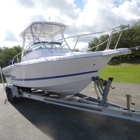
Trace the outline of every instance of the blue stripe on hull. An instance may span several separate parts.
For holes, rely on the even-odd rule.
[[[61,78],[74,76],[83,75],[87,74],[94,73],[98,72],[98,70],[94,70],[96,71],[91,71],[79,73],[70,74],[64,75],[55,76],[47,77],[33,78],[27,78],[23,79],[14,77],[16,76],[11,75],[7,75],[4,77],[8,77],[6,78],[10,77],[13,79],[11,80],[22,81],[32,81],[41,80],[52,79]]]

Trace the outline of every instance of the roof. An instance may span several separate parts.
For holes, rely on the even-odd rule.
[[[21,37],[25,37],[27,38],[32,36],[31,29],[32,29],[34,35],[38,37],[39,35],[39,37],[50,38],[59,34],[68,28],[68,26],[60,23],[52,22],[44,22],[40,21],[42,22],[34,22],[29,25],[19,36]]]

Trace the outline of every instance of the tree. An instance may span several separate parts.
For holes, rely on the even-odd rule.
[[[105,35],[101,35],[98,39],[97,37],[93,38],[93,39],[90,43],[89,41],[88,49],[89,47],[89,51],[96,51],[94,50],[98,51],[104,50],[106,47],[107,43],[105,41],[109,38],[109,35],[107,34]],[[99,46],[98,45],[102,43],[104,44],[100,45],[101,46],[97,47],[97,50],[96,49],[95,46]],[[105,43],[103,43],[104,41]]]
[[[88,45],[89,51],[95,51],[97,49],[93,47],[97,46],[99,43],[99,39],[96,37],[94,38],[93,39],[91,42],[90,41]]]
[[[81,51],[77,48],[77,49],[72,50],[75,52],[79,52]]]
[[[131,26],[126,31],[125,29],[122,33],[122,35],[119,42],[118,43],[117,49],[118,48],[132,48],[138,46],[140,46],[140,20],[133,22]],[[93,38],[93,39],[88,45],[89,51],[95,51],[96,49],[94,47],[104,42],[105,42],[105,43],[98,47],[98,51],[104,50],[106,47],[107,43],[104,41],[106,40],[110,37],[109,36],[107,33],[106,35],[102,35],[99,37]],[[108,48],[112,49],[114,48],[118,39],[120,32],[117,32],[113,34],[111,38],[110,47]],[[131,56],[135,57],[140,56],[140,49],[136,51],[134,50],[132,50],[132,54],[128,55]],[[119,28],[122,29],[123,29],[127,26],[123,25]]]
[[[3,67],[8,66],[10,61],[11,60],[15,57],[14,56],[21,52],[21,50],[22,50],[20,46],[15,46],[11,48],[6,47],[2,48],[0,48],[0,66]]]

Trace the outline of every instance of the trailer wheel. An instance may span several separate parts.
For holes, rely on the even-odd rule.
[[[10,88],[6,87],[6,95],[9,102],[10,100],[10,98],[9,89]]]
[[[10,88],[6,87],[6,92],[7,98],[10,103],[16,103],[17,102],[17,98],[15,97],[13,97],[12,90]]]

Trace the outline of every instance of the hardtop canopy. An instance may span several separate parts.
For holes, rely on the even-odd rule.
[[[64,32],[68,27],[69,26],[60,23],[52,22],[46,22],[42,21],[44,22],[40,21],[42,22],[34,22],[29,25],[19,36],[23,38],[29,39],[34,36],[36,36],[38,38],[46,38],[48,39],[53,37]]]

